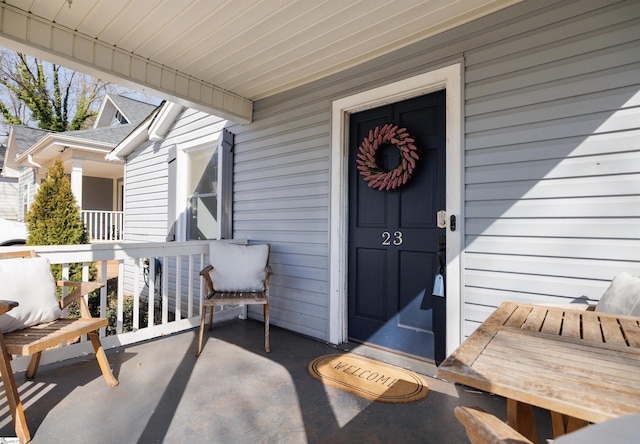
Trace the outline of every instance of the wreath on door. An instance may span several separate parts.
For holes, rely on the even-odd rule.
[[[407,132],[406,128],[399,128],[398,125],[386,124],[383,126],[370,130],[368,136],[364,138],[359,148],[356,161],[359,173],[367,183],[369,187],[380,190],[392,190],[406,184],[410,178],[416,166],[416,162],[419,158],[417,147],[414,145],[415,139]],[[384,170],[376,161],[376,155],[379,148],[386,144],[393,144],[399,151],[400,162],[395,168],[389,171]]]

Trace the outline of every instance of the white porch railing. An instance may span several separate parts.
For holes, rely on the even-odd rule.
[[[82,220],[87,230],[90,242],[122,242],[124,239],[124,211],[108,211],[86,210],[81,210],[81,216]]]
[[[108,278],[117,277],[117,285],[109,295],[106,284],[99,292],[99,317],[107,317],[107,304],[115,305],[115,324],[109,326],[116,331],[108,336],[105,328],[100,331],[101,340],[105,349],[139,342],[190,329],[199,325],[201,309],[202,281],[198,273],[208,261],[208,241],[188,241],[190,242],[98,244],[63,246],[3,247],[3,251],[20,251],[34,249],[38,256],[47,257],[51,264],[63,264],[63,277],[67,272],[70,263],[83,263],[83,280],[88,280],[91,262],[98,268],[101,282],[107,283]],[[44,352],[41,363],[49,363],[93,353],[90,343],[84,338],[80,343]],[[216,322],[231,319],[244,313],[241,307],[225,307],[220,313],[216,313]],[[125,299],[133,306],[129,331],[125,331]],[[28,364],[27,356],[14,360],[14,371],[25,370]],[[108,273],[115,268],[117,273]],[[146,316],[146,322],[140,320]]]

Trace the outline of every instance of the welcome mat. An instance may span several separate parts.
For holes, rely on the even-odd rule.
[[[343,390],[372,400],[391,403],[405,403],[418,400],[426,396],[428,389],[426,382],[414,372],[395,366],[353,354],[334,354],[321,356],[311,361],[308,367],[309,373],[316,379],[324,383]]]

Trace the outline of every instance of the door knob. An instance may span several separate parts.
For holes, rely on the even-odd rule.
[[[445,210],[441,210],[437,212],[437,227],[440,228],[446,228],[447,226],[447,217],[446,212]]]

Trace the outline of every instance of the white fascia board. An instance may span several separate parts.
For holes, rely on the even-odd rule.
[[[148,134],[151,141],[159,141],[164,140],[168,132],[172,127],[184,108],[183,106],[167,101],[160,110],[155,120],[153,120],[149,128]]]
[[[114,144],[110,143],[89,140],[60,134],[61,133],[48,134],[41,139],[29,149],[16,158],[16,163],[21,164],[26,161],[30,163],[29,159],[35,159],[37,155],[53,148],[66,147],[70,149],[92,152],[104,152],[113,149]]]
[[[111,161],[124,161],[126,156],[132,152],[142,143],[148,140],[148,128],[149,122],[143,122],[143,124],[134,129],[125,139],[116,146],[109,153],[105,155],[105,159]]]

